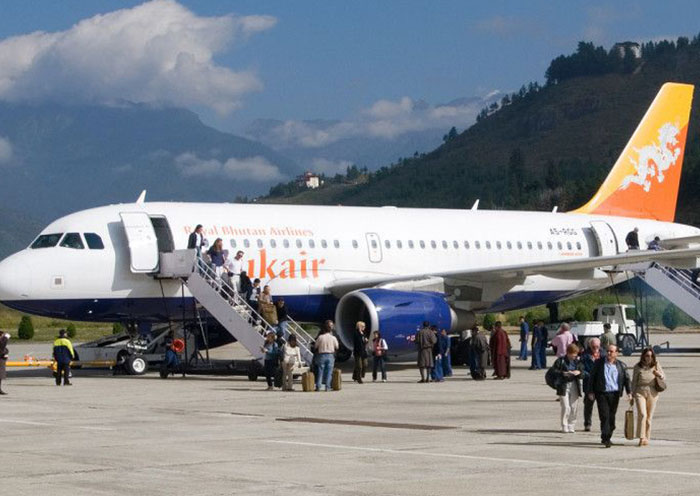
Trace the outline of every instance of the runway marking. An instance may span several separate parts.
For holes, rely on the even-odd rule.
[[[266,440],[264,442],[278,444],[337,449],[341,450],[371,452],[404,455],[424,456],[433,458],[438,455],[442,458],[448,458],[503,462],[508,462],[516,464],[522,464],[539,465],[545,467],[563,467],[570,469],[572,465],[570,463],[510,458],[439,453],[424,451],[401,450],[395,449],[363,447],[344,445],[278,440]],[[693,477],[700,477],[700,472],[688,472],[648,469],[619,467],[604,465],[585,465],[577,464],[576,468],[610,471],[666,475],[673,475]]]
[[[22,420],[0,419],[0,422],[39,426],[50,427],[55,427],[56,424],[50,423],[31,421]],[[92,426],[75,426],[67,424],[61,424],[61,427],[66,428],[64,427],[79,429],[97,431],[112,431],[117,430],[112,428]]]
[[[325,424],[348,425],[354,426],[377,427],[400,429],[423,430],[446,430],[457,429],[457,427],[449,426],[400,423],[394,423],[371,421],[345,420],[324,418],[302,417],[285,417],[283,418],[276,418],[277,421]]]

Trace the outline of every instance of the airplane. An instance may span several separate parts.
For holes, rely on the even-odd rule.
[[[188,236],[197,224],[204,224],[206,239],[221,238],[229,252],[243,251],[248,275],[270,285],[274,297],[284,297],[290,315],[300,323],[335,319],[337,333],[345,346],[351,347],[355,322],[363,319],[371,331],[380,329],[393,354],[414,352],[413,334],[424,320],[451,331],[470,328],[478,313],[507,311],[564,300],[614,285],[626,279],[624,268],[631,264],[654,261],[671,267],[692,268],[700,266],[700,228],[673,223],[694,86],[667,82],[660,90],[597,193],[583,206],[570,212],[485,211],[477,209],[420,209],[414,208],[146,202],[143,195],[134,203],[104,206],[72,213],[49,224],[28,247],[0,262],[0,302],[21,312],[76,321],[154,323],[193,318],[193,298],[179,280],[158,278],[159,253],[186,248]],[[636,227],[642,249],[629,251],[624,238]],[[655,236],[661,237],[662,252],[643,249]],[[233,339],[224,335],[214,346]]]

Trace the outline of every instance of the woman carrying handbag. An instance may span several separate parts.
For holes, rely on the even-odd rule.
[[[634,368],[632,382],[632,392],[636,406],[637,412],[637,425],[636,434],[639,439],[639,446],[645,446],[649,444],[653,414],[654,414],[659,393],[666,389],[665,376],[652,348],[648,347],[642,351],[639,363]]]

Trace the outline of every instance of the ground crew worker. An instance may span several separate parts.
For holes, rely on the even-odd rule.
[[[71,385],[70,378],[70,362],[75,356],[74,350],[70,341],[66,336],[66,330],[62,329],[59,332],[59,337],[54,341],[53,350],[53,356],[57,366],[56,373],[56,385],[61,386],[61,376],[63,373],[63,386]]]

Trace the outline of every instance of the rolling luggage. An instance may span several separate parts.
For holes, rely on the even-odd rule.
[[[342,374],[340,369],[339,368],[335,368],[333,369],[332,378],[332,389],[336,391],[341,390],[342,386]]]
[[[624,431],[626,439],[630,440],[634,439],[634,413],[631,406],[626,410],[625,414]]]
[[[302,384],[302,388],[304,392],[314,391],[315,387],[315,377],[313,371],[307,371],[302,374],[301,379]]]

